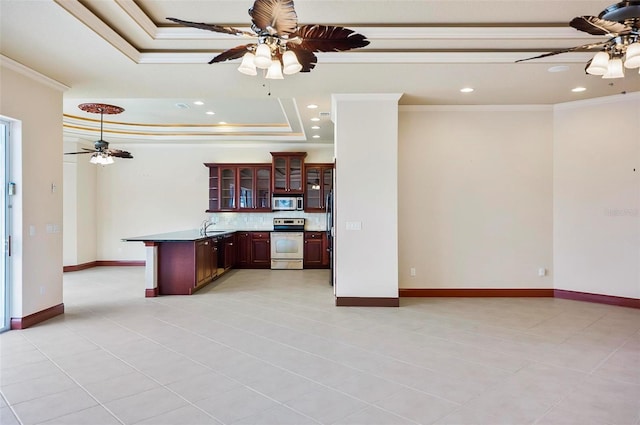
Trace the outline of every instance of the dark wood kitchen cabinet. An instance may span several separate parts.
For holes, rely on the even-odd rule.
[[[217,277],[218,257],[218,245],[215,238],[205,238],[194,241],[176,242],[158,244],[158,269],[159,295],[189,295],[207,284]]]
[[[304,159],[306,156],[306,152],[271,152],[272,158],[272,171],[273,179],[272,192],[275,194],[302,194],[304,191]]]
[[[204,163],[209,169],[209,203],[207,212],[266,212],[271,211],[271,180],[272,164],[226,164]]]
[[[236,249],[235,242],[236,238],[235,234],[228,234],[217,238],[218,250],[218,268],[222,269],[221,272],[229,269],[233,267],[236,263]]]
[[[210,248],[214,245],[217,245],[215,241],[211,239],[201,240],[196,242],[196,281],[195,286],[199,286],[206,282],[210,281],[217,273],[217,259],[213,258],[214,251]]]
[[[252,232],[251,241],[251,263],[253,268],[271,268],[271,255],[270,232]]]
[[[236,265],[240,268],[270,268],[270,232],[236,232],[237,250],[237,258]]]
[[[329,268],[329,263],[328,242],[326,232],[319,232],[308,231],[304,233],[303,268]]]
[[[251,261],[251,232],[236,232],[236,266],[240,268],[246,268],[250,267]]]
[[[333,187],[333,164],[315,164],[309,163],[305,165],[305,191],[304,210],[308,212],[326,212],[326,197]]]
[[[238,184],[239,192],[238,209],[243,212],[258,212],[271,211],[271,174],[272,170],[270,165],[244,165],[238,167]]]

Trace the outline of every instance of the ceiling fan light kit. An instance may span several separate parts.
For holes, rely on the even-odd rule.
[[[601,49],[586,65],[585,72],[591,75],[601,76],[606,79],[624,78],[624,68],[631,69],[640,68],[640,1],[634,0],[620,2],[608,7],[597,16],[580,16],[571,20],[570,26],[578,30],[586,32],[592,35],[610,37],[607,41],[589,44],[551,52],[530,58],[519,60],[515,62],[531,60],[569,52],[599,48]]]
[[[247,52],[243,57],[241,65],[238,67],[238,71],[246,75],[254,76],[257,75],[257,71],[255,63],[255,56],[252,52]]]
[[[105,153],[93,153],[90,159],[90,163],[94,164],[103,165],[113,164],[114,162],[113,157]]]
[[[290,75],[300,72],[309,72],[316,66],[317,58],[314,52],[333,52],[350,50],[367,46],[369,42],[364,36],[344,27],[320,25],[307,25],[299,26],[293,0],[255,0],[253,7],[248,10],[252,21],[251,32],[240,30],[232,27],[187,21],[175,18],[166,18],[181,25],[254,39],[255,43],[238,46],[224,51],[212,59],[208,64],[243,58],[238,71],[246,75],[254,76],[258,74],[257,69],[262,69],[265,79],[284,79],[283,74]]]

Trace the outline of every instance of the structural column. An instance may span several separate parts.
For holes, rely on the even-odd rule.
[[[145,242],[145,252],[146,256],[145,269],[145,297],[154,297],[158,296],[158,244],[155,242]]]
[[[387,94],[333,94],[332,99],[332,117],[335,127],[335,219],[334,264],[336,306],[398,306],[398,187],[398,101],[402,94]]]

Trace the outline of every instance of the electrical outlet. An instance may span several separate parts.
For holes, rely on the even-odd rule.
[[[543,277],[546,276],[547,272],[546,268],[539,268],[538,271],[538,275],[539,277]]]
[[[413,277],[417,276],[416,275],[416,268],[412,267],[411,269],[410,267],[410,275]]]

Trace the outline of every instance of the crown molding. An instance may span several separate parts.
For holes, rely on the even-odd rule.
[[[546,52],[524,52],[448,51],[405,51],[401,50],[385,51],[374,51],[362,49],[353,51],[333,52],[317,52],[318,63],[358,63],[362,64],[379,63],[421,63],[425,64],[470,63],[484,64],[489,63],[512,63],[525,57],[533,56]],[[199,64],[208,63],[216,53],[212,52],[146,52],[139,55],[138,63],[143,64]],[[560,58],[556,56],[550,56],[530,63],[584,63],[592,58],[593,53],[576,52],[574,53],[567,53]]]
[[[399,105],[399,112],[526,112],[549,111],[553,111],[553,105]]]
[[[39,82],[59,91],[67,91],[70,87],[58,81],[44,75],[12,59],[0,54],[0,66],[10,69],[31,79]]]
[[[121,52],[135,62],[139,61],[140,52],[109,25],[78,1],[68,0],[53,0],[60,6],[72,15]]]
[[[637,92],[627,93],[623,93],[615,95],[574,101],[562,103],[554,105],[554,110],[566,110],[584,107],[585,106],[603,105],[629,101],[634,101],[638,102],[638,109],[640,112],[640,91]]]

